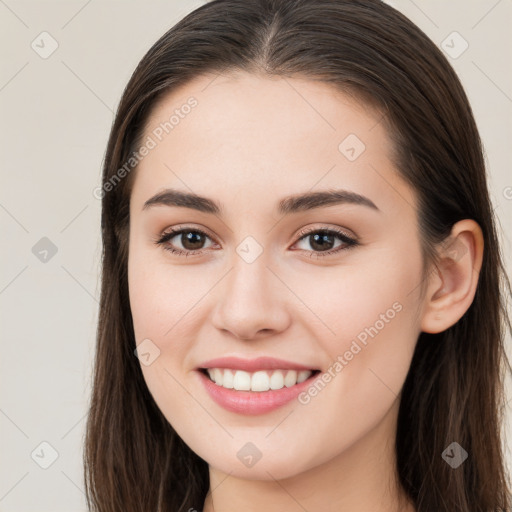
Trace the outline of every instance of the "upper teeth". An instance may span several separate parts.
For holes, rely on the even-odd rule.
[[[241,370],[237,370],[214,368],[209,368],[207,371],[210,377],[216,384],[228,389],[252,391],[268,391],[269,389],[276,390],[286,387],[290,387],[307,379],[312,375],[312,371],[306,370],[297,372],[296,370],[264,370],[251,373]]]

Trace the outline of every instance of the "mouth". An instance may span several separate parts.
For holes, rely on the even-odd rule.
[[[306,380],[313,379],[322,371],[318,369],[303,370],[283,369],[263,369],[252,372],[230,368],[215,368],[198,368],[199,371],[219,387],[236,391],[259,392],[276,391],[286,388],[290,388],[306,381]]]
[[[232,413],[247,415],[256,415],[269,413],[292,402],[314,382],[321,370],[317,369],[308,369],[304,366],[289,362],[279,363],[275,359],[270,363],[267,359],[267,368],[256,366],[255,361],[249,363],[238,360],[236,364],[237,368],[230,368],[231,364],[224,359],[222,363],[218,360],[208,367],[204,364],[196,370],[205,391],[215,403]],[[238,369],[245,364],[245,370]]]

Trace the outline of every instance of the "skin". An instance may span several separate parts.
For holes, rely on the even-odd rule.
[[[209,464],[211,488],[205,503],[194,507],[205,512],[258,511],[414,511],[412,504],[398,504],[403,492],[395,485],[394,441],[400,394],[420,331],[441,332],[457,322],[473,301],[484,244],[479,226],[470,219],[455,224],[452,234],[464,256],[444,255],[439,268],[429,273],[425,293],[420,296],[421,260],[415,192],[400,178],[390,159],[391,145],[378,114],[327,84],[303,79],[271,78],[241,73],[197,78],[164,97],[153,110],[146,127],[146,136],[193,95],[199,103],[141,162],[136,171],[130,203],[129,278],[130,301],[137,345],[148,338],[161,352],[151,365],[141,365],[144,378],[159,408],[188,446]],[[327,371],[365,328],[372,326],[397,302],[402,308],[326,386],[305,405],[295,400],[271,412],[252,417],[227,411],[211,400],[194,369],[208,359],[229,355],[252,359],[265,354]],[[379,211],[361,205],[341,204],[282,216],[277,213],[276,204],[284,196],[339,187],[369,197]],[[144,202],[168,186],[218,200],[225,210],[223,217],[187,208],[161,205],[143,209]],[[207,231],[202,254],[185,257],[172,254],[153,241],[172,226],[183,226]],[[339,228],[359,241],[361,245],[321,258],[310,257],[321,252],[310,237],[296,236],[303,227],[320,229]],[[367,146],[357,159],[350,162],[337,147],[352,132]],[[263,247],[263,253],[249,265],[235,249],[249,235]],[[263,454],[252,468],[241,463],[236,453],[249,441]],[[179,234],[167,243],[185,251],[190,248]],[[336,238],[329,249],[345,245]]]

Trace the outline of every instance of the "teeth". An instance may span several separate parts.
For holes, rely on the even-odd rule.
[[[233,386],[235,390],[251,390],[251,378],[249,373],[241,371],[236,371],[233,381]],[[222,386],[224,382],[215,382]]]
[[[300,383],[306,380],[311,376],[313,372],[311,371],[299,371],[297,377],[297,383]]]
[[[223,375],[222,370],[218,369],[214,369],[213,374],[213,378],[216,383],[220,384],[222,383]]]
[[[297,383],[297,372],[292,370],[287,373],[284,379],[284,384],[286,387],[290,387]]]
[[[217,369],[220,374],[219,383],[220,384],[224,387],[229,389],[233,389],[234,387],[234,374],[235,373],[230,370],[224,370],[224,371]]]
[[[228,389],[234,389],[238,391],[254,391],[259,392],[271,390],[278,390],[284,387],[290,387],[298,383],[303,382],[311,376],[313,372],[309,370],[298,371],[292,370],[263,370],[252,373],[240,370],[225,369],[217,368],[206,369],[211,379],[218,385]]]
[[[270,389],[275,390],[276,390],[280,389],[284,387],[284,377],[282,372],[278,371],[279,372],[273,372],[270,378]]]
[[[251,378],[248,373],[246,378],[244,375],[244,380],[248,378],[250,381],[250,389],[253,391],[268,391],[270,388],[270,379],[268,375],[265,371],[256,371]]]

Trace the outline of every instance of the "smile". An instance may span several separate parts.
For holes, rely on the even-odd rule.
[[[211,368],[207,369],[200,369],[196,372],[206,392],[215,403],[230,412],[246,415],[258,415],[273,411],[293,401],[302,392],[310,386],[320,373],[320,370],[262,370],[252,373],[241,370]],[[210,377],[208,369],[212,375]]]
[[[237,391],[244,391],[263,392],[271,390],[279,390],[285,387],[289,388],[295,385],[306,381],[317,370],[303,370],[299,371],[293,370],[283,370],[279,369],[273,370],[261,370],[254,372],[249,372],[241,370],[218,368],[210,368],[203,370],[209,377],[212,382],[226,389],[233,389]]]

